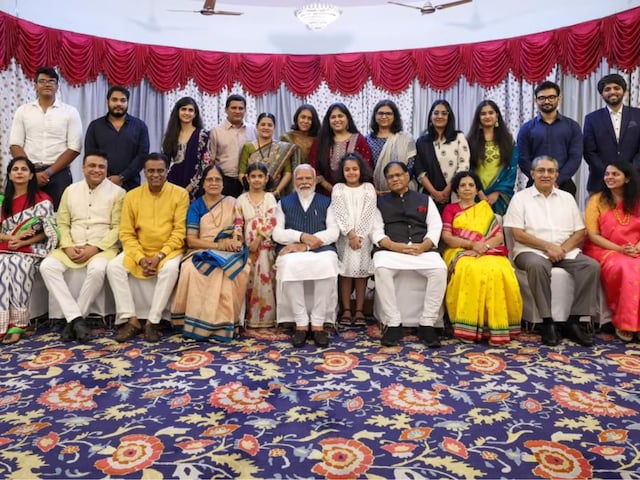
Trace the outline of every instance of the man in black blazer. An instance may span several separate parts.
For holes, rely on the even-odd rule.
[[[604,187],[603,179],[606,166],[610,163],[616,161],[625,161],[633,164],[636,170],[640,171],[640,108],[623,106],[623,98],[628,85],[621,75],[615,73],[604,76],[598,83],[597,88],[606,104],[604,108],[599,109],[586,115],[584,122],[583,137],[583,156],[589,167],[589,174],[587,189],[590,193],[600,192]]]

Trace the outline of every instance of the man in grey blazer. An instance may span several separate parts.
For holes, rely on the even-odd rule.
[[[590,193],[601,192],[604,186],[603,179],[606,166],[610,163],[616,161],[625,161],[633,164],[636,170],[640,171],[640,108],[629,107],[623,105],[623,98],[628,85],[621,75],[615,73],[604,76],[598,83],[597,88],[606,104],[604,108],[599,109],[586,115],[584,122],[583,135],[583,156],[589,167],[589,175],[587,188]]]

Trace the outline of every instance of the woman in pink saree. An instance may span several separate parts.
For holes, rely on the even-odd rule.
[[[616,330],[616,336],[625,342],[633,340],[634,335],[640,336],[640,182],[632,165],[626,162],[613,162],[606,167],[604,178],[605,187],[603,191],[592,196],[589,201],[585,213],[585,222],[588,235],[583,252],[600,262],[601,268],[601,280],[607,302],[613,313],[613,324]]]

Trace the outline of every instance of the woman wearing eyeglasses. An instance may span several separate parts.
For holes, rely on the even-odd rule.
[[[416,154],[415,140],[409,135],[402,132],[403,125],[400,113],[395,103],[387,98],[378,102],[374,107],[370,123],[371,133],[367,134],[366,139],[371,151],[374,168],[373,177],[373,183],[379,195],[387,193],[389,189],[383,171],[385,166],[392,161],[401,162],[408,165],[410,173],[413,179],[413,166]],[[416,189],[413,180],[409,188]]]
[[[445,99],[439,99],[433,103],[430,110],[427,130],[418,139],[416,143],[417,154],[415,164],[415,171],[418,182],[425,192],[432,196],[438,208],[442,212],[444,206],[450,202],[452,192],[451,181],[456,173],[470,169],[470,153],[468,143],[463,133],[455,128],[455,118],[450,105]]]

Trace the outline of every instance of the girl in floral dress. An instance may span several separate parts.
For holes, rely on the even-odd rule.
[[[274,261],[274,245],[271,239],[271,235],[276,223],[275,211],[277,202],[273,194],[266,191],[269,180],[267,167],[261,163],[252,163],[247,168],[245,181],[248,185],[248,191],[244,193],[236,200],[236,218],[235,223],[236,233],[244,237],[245,242],[249,249],[249,258],[251,265],[251,270],[247,294],[246,316],[248,328],[261,328],[274,327],[276,318],[275,297],[274,290],[275,278],[272,274]]]

